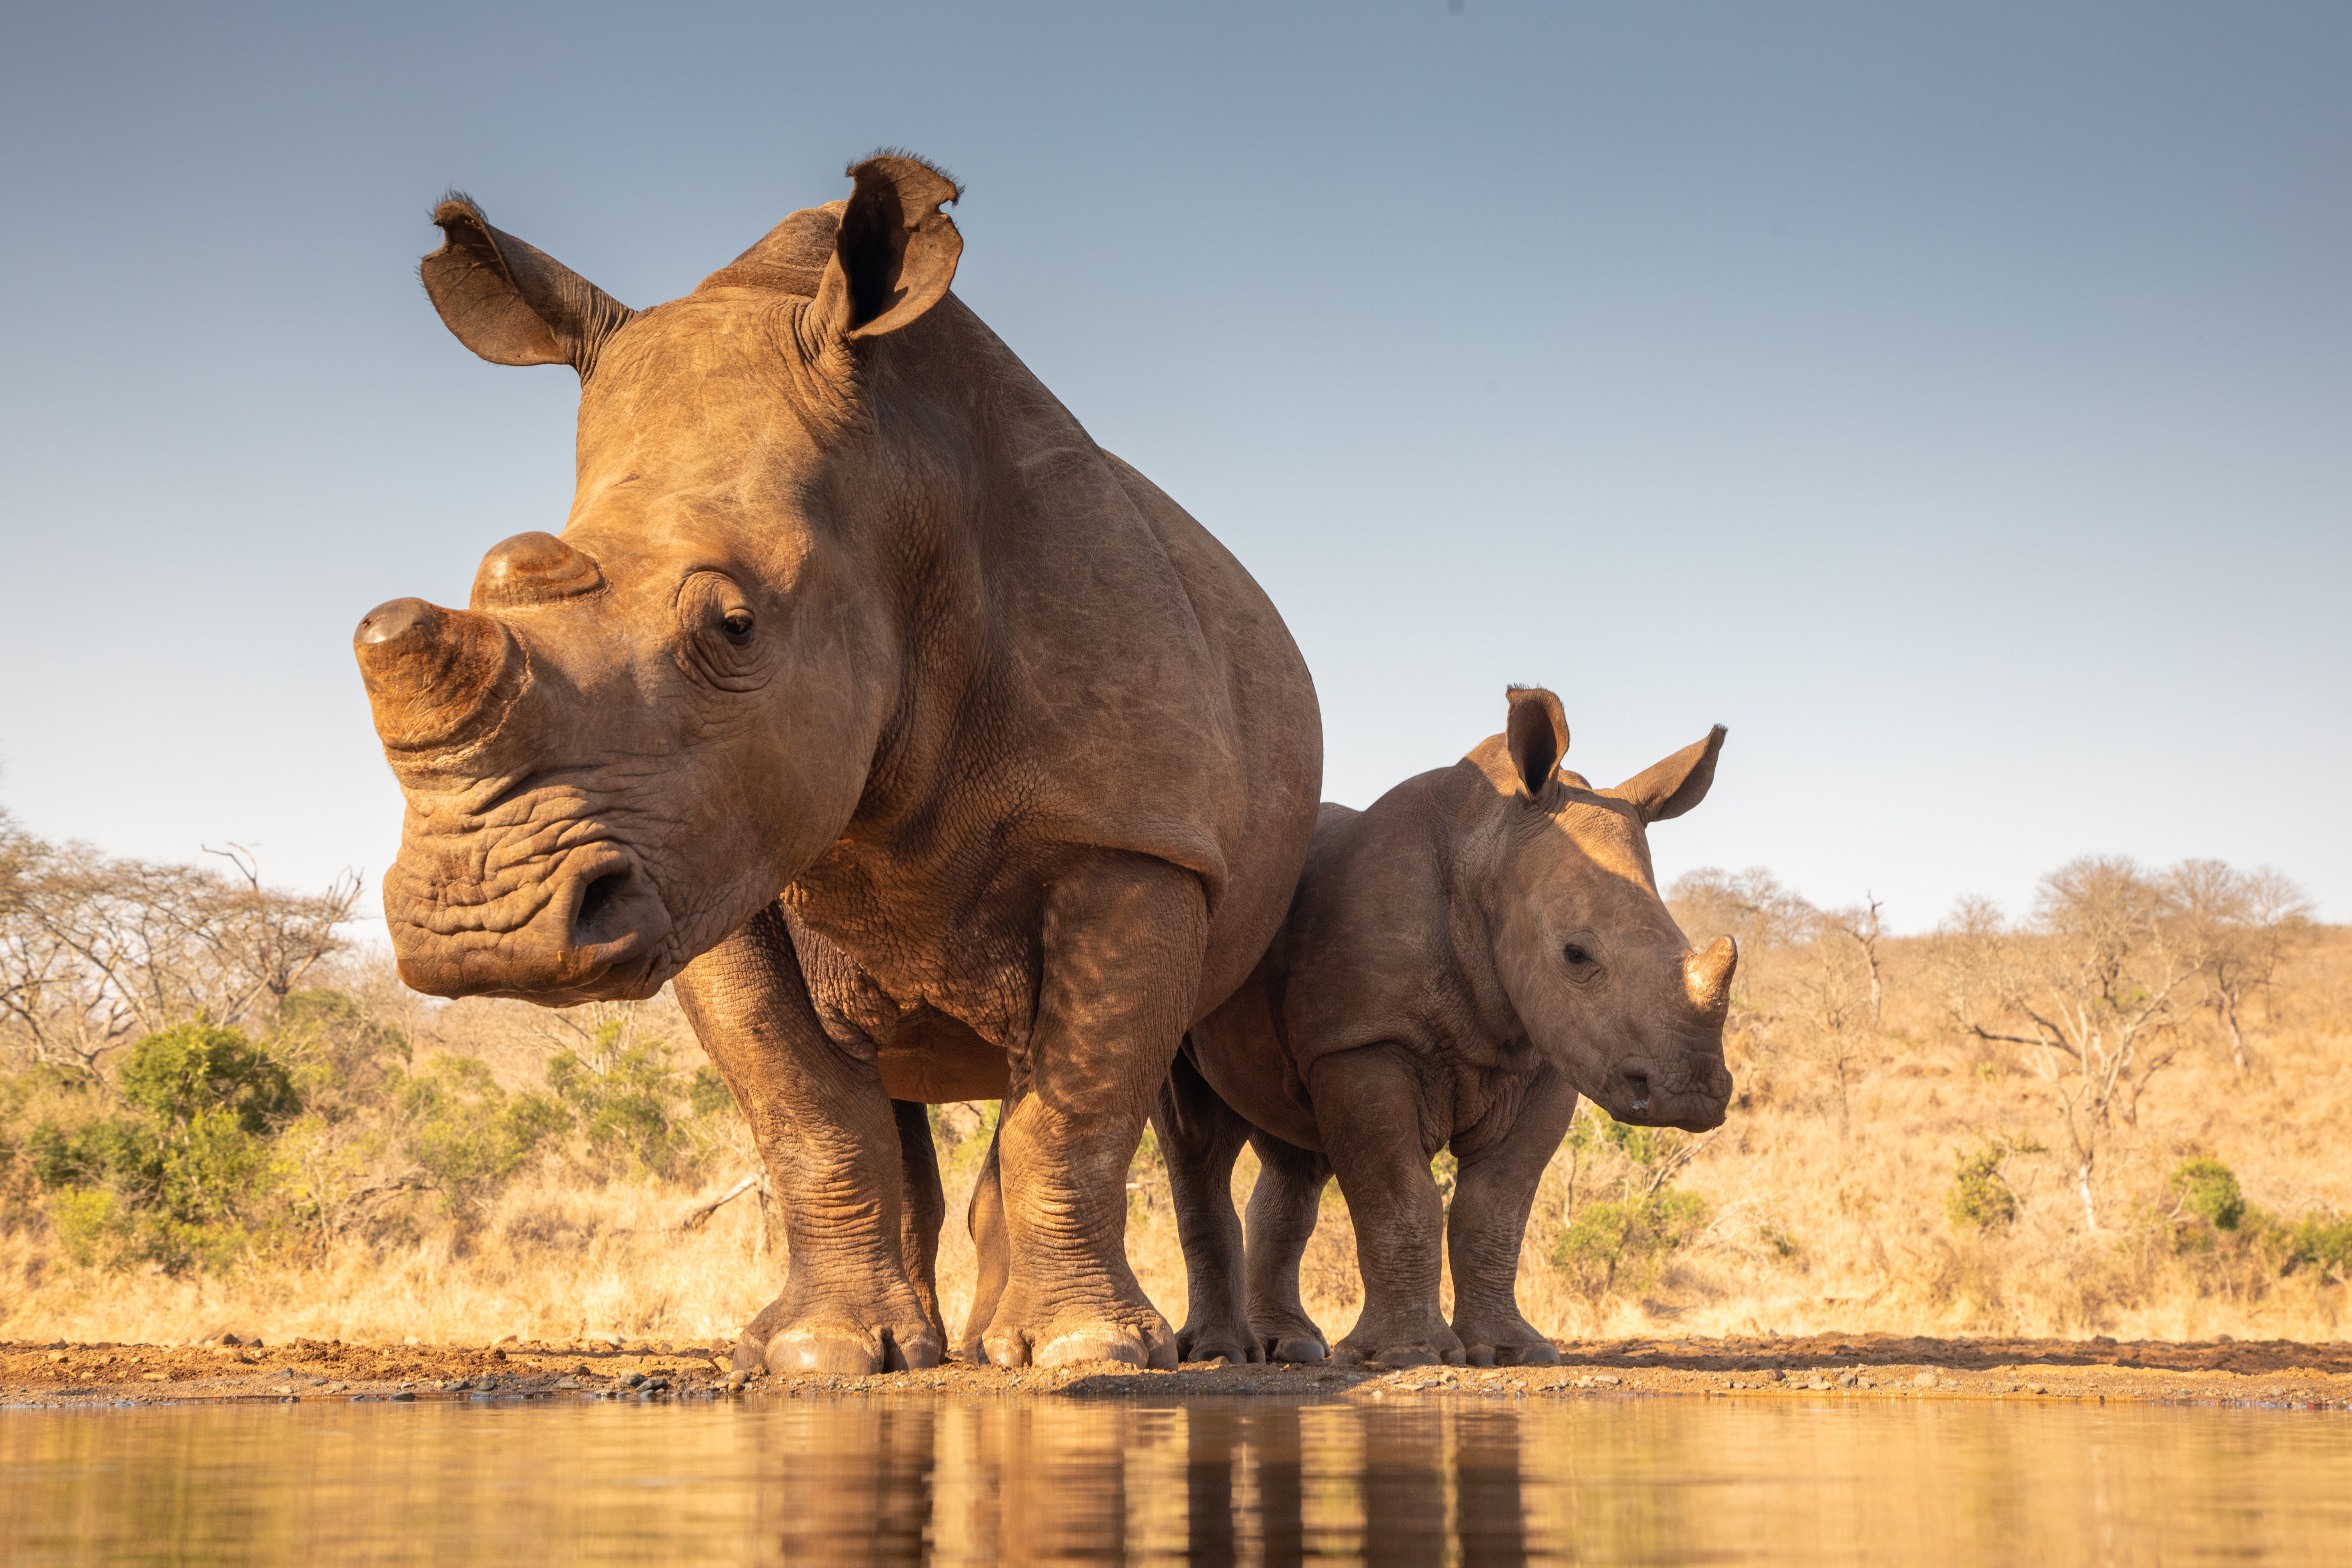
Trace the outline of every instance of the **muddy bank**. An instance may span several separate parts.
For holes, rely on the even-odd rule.
[[[0,1345],[0,1405],[47,1406],[215,1400],[444,1400],[562,1398],[677,1399],[896,1394],[1142,1397],[1282,1394],[1376,1399],[1406,1395],[1553,1398],[1675,1394],[1774,1398],[2095,1399],[2352,1409],[2352,1343],[2133,1342],[1828,1335],[1801,1339],[1643,1339],[1563,1344],[1561,1363],[1549,1367],[1382,1369],[1201,1365],[1156,1373],[1106,1363],[1039,1371],[959,1365],[870,1377],[745,1378],[729,1371],[729,1343],[573,1342],[470,1347],[244,1341],[175,1346],[55,1343]]]

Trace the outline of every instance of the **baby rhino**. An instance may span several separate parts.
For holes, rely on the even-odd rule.
[[[1557,766],[1570,742],[1559,700],[1547,689],[1512,689],[1507,727],[1454,765],[1404,781],[1361,813],[1325,804],[1286,921],[1244,988],[1190,1033],[1154,1114],[1171,1177],[1191,1285],[1182,1359],[1319,1361],[1331,1352],[1299,1302],[1297,1271],[1327,1179],[1336,1173],[1353,1217],[1366,1304],[1336,1356],[1391,1365],[1550,1363],[1559,1352],[1519,1314],[1514,1285],[1520,1247],[1540,1173],[1565,1136],[1580,1093],[1622,1121],[1703,1131],[1721,1124],[1731,1090],[1721,1039],[1737,951],[1728,936],[1694,953],[1657,894],[1645,829],[1697,805],[1711,784],[1724,729],[1606,791]],[[1250,1202],[1245,1283],[1242,1231],[1228,1194],[1232,1166],[1244,1141],[1257,1148],[1264,1170]],[[1445,1214],[1429,1163],[1446,1146],[1459,1163],[1451,1215]],[[1441,1226],[1454,1276],[1455,1317],[1449,1326],[1439,1308]]]

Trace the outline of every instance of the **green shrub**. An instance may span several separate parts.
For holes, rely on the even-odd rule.
[[[670,1062],[668,1046],[659,1039],[623,1042],[624,1026],[613,1021],[596,1030],[593,1055],[587,1058],[570,1049],[556,1055],[545,1071],[550,1089],[575,1115],[591,1150],[606,1163],[669,1178],[681,1174],[695,1151],[693,1136],[675,1110],[681,1100],[691,1100],[694,1087],[684,1083]]]
[[[97,1119],[69,1130],[47,1121],[33,1130],[26,1145],[36,1183],[51,1194],[51,1215],[70,1254],[79,1261],[121,1267],[142,1260],[177,1273],[194,1268],[225,1268],[267,1225],[279,1174],[270,1140],[302,1108],[285,1067],[238,1032],[196,1021],[147,1036],[133,1047],[115,1077],[128,1115]]]
[[[2014,1222],[2019,1211],[2017,1197],[2000,1172],[2010,1152],[2008,1144],[1994,1138],[1957,1156],[1953,1186],[1946,1200],[1948,1217],[1955,1227],[1971,1226],[1981,1229],[2003,1229]]]
[[[1706,1220],[1706,1204],[1697,1194],[1671,1190],[1584,1205],[1555,1242],[1550,1260],[1571,1277],[1586,1296],[1596,1300],[1618,1289],[1638,1294],[1654,1285],[1668,1257],[1696,1237]]]
[[[2187,1207],[2218,1230],[2236,1230],[2246,1216],[2247,1205],[2235,1174],[2217,1158],[2199,1157],[2183,1161],[2168,1177],[2168,1188],[2181,1197]]]
[[[2352,1279],[2352,1216],[2328,1217],[2314,1214],[2296,1223],[2289,1233],[2290,1258],[2297,1264],[2319,1268],[2339,1280]]]
[[[400,1143],[404,1152],[429,1177],[451,1211],[475,1210],[492,1197],[532,1156],[548,1138],[567,1129],[572,1118],[562,1107],[539,1094],[509,1094],[498,1086],[486,1064],[471,1057],[444,1056],[431,1058],[419,1070],[394,1076],[392,1099],[400,1121]]]
[[[697,1069],[688,1086],[687,1094],[690,1110],[698,1117],[713,1117],[724,1115],[735,1109],[731,1092],[715,1067],[706,1064]]]

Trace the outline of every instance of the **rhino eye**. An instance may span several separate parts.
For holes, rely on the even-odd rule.
[[[1564,948],[1564,956],[1567,962],[1572,968],[1586,965],[1592,962],[1591,956],[1586,949],[1580,944],[1571,942]]]
[[[732,643],[740,647],[748,644],[753,629],[753,616],[748,609],[738,608],[728,611],[721,620],[721,629],[725,637]]]

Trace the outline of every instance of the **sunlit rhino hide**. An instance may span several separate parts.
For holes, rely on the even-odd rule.
[[[751,1128],[783,1201],[792,1264],[782,1292],[747,1329],[738,1358],[779,1369],[855,1373],[937,1363],[946,1345],[931,1269],[942,1197],[921,1101],[1004,1099],[985,1215],[1003,1263],[968,1336],[995,1361],[1173,1363],[1176,1343],[1125,1262],[1123,1174],[1183,1031],[1240,984],[1281,919],[1311,834],[1320,774],[1320,724],[1309,676],[1280,618],[1244,569],[1170,498],[1106,451],[950,289],[963,242],[945,209],[961,189],[919,158],[880,154],[854,167],[847,200],[798,212],[682,300],[633,310],[453,196],[433,214],[445,243],[423,263],[424,283],[448,329],[487,361],[573,366],[582,380],[575,501],[559,533],[521,532],[489,550],[465,610],[396,599],[363,620],[354,645],[385,752],[407,798],[402,849],[383,885],[385,916],[404,978],[424,992],[563,1004],[677,992]]]
[[[1737,949],[1728,936],[1694,953],[1657,893],[1646,837],[1649,825],[1694,808],[1712,784],[1723,728],[1610,790],[1557,766],[1570,741],[1560,700],[1549,689],[1511,689],[1506,727],[1453,766],[1407,779],[1362,812],[1326,804],[1288,919],[1246,984],[1192,1031],[1155,1112],[1186,1257],[1191,1307],[1181,1338],[1185,1359],[1321,1361],[1328,1342],[1300,1305],[1297,1273],[1327,1181],[1336,1173],[1353,1219],[1366,1302],[1356,1326],[1331,1352],[1343,1360],[1392,1364],[1551,1363],[1559,1352],[1518,1311],[1517,1258],[1538,1183],[1583,1095],[1620,1121],[1703,1130],[1721,1124],[1732,1088],[1721,1047]],[[1229,1195],[1232,1166],[1244,1141],[1263,1163],[1250,1205],[1247,1249]],[[1459,1171],[1449,1212],[1432,1177],[1431,1160],[1451,1148]],[[1440,1313],[1441,1244],[1453,1270],[1454,1318]]]

